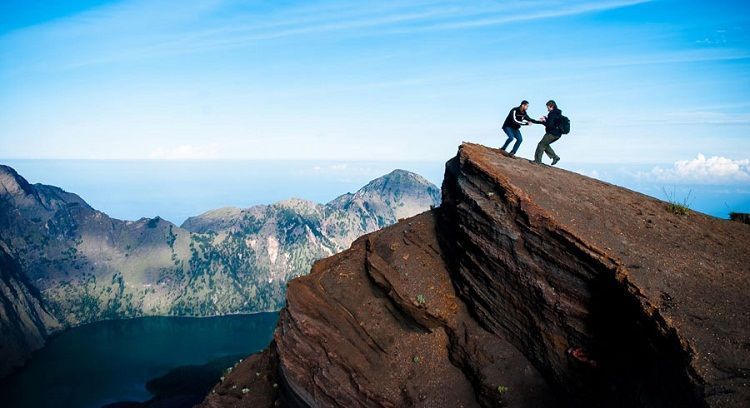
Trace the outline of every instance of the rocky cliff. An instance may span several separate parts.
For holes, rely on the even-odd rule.
[[[325,205],[297,199],[242,210],[222,209],[192,218],[181,228],[160,218],[125,221],[112,218],[90,206],[78,196],[56,187],[29,183],[11,168],[0,165],[0,237],[2,282],[0,288],[0,376],[28,355],[28,351],[39,347],[47,334],[58,329],[100,320],[150,315],[208,316],[234,313],[277,310],[283,305],[287,280],[307,273],[314,260],[329,256],[349,246],[356,237],[394,223],[398,218],[416,214],[439,202],[439,189],[419,176],[400,169],[375,180],[353,194],[346,194]]]
[[[202,407],[287,406],[641,406],[646,407],[689,406],[734,407],[750,405],[750,265],[746,262],[750,243],[749,226],[692,212],[685,217],[668,212],[666,203],[641,194],[566,171],[507,157],[496,150],[464,143],[456,157],[447,163],[441,207],[358,239],[348,250],[316,263],[310,275],[292,280],[271,347],[233,367],[203,402]]]
[[[0,243],[0,337],[2,341],[0,345],[0,358],[3,362],[0,366],[0,375],[4,375],[10,367],[20,365],[31,352],[41,347],[49,333],[60,328],[60,324],[45,308],[43,299],[38,290],[28,282],[17,260],[10,256],[4,246]]]

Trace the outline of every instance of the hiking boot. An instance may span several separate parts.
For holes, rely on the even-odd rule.
[[[561,157],[556,157],[556,159],[555,157],[551,163],[552,167],[553,166],[557,163],[559,162],[560,158]]]
[[[515,158],[516,157],[514,153],[510,153],[507,155],[511,158]]]

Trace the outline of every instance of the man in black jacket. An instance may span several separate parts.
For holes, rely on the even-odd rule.
[[[560,122],[562,114],[561,110],[557,106],[554,100],[549,100],[546,105],[548,110],[548,115],[542,118],[545,125],[546,134],[543,136],[536,149],[534,161],[536,163],[541,164],[542,154],[545,153],[552,159],[551,165],[554,165],[558,163],[560,159],[556,154],[550,145],[559,139],[562,135],[562,131],[560,128]]]
[[[502,128],[508,137],[501,150],[505,151],[509,144],[515,139],[516,141],[510,153],[510,157],[514,157],[523,140],[520,130],[521,126],[529,125],[531,123],[541,124],[541,122],[530,118],[527,113],[529,102],[524,99],[519,106],[511,109],[503,124]]]

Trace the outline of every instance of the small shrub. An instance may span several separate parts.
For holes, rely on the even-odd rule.
[[[685,216],[689,214],[690,208],[690,198],[692,191],[689,191],[688,193],[682,201],[676,200],[676,193],[674,187],[671,192],[664,189],[663,190],[666,196],[668,204],[667,205],[667,211],[673,214],[681,216]]]
[[[497,390],[501,395],[506,393],[507,391],[508,393],[509,388],[501,385],[497,387]]]
[[[425,295],[419,294],[416,297],[416,301],[418,305],[422,306],[425,304],[426,300],[424,296]]]
[[[745,213],[731,212],[730,215],[730,220],[734,221],[741,222],[748,224],[750,224],[750,213]]]

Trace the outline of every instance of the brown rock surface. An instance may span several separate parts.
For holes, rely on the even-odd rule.
[[[283,395],[279,405],[361,407],[439,406],[452,407],[495,406],[504,402],[520,406],[548,406],[552,404],[551,394],[543,379],[519,351],[501,337],[487,332],[472,319],[462,301],[457,297],[437,243],[433,212],[426,212],[356,241],[349,250],[315,264],[310,275],[293,280],[289,285],[286,308],[282,310],[279,325],[275,334],[275,349],[279,357],[280,385]],[[242,362],[204,402],[205,407],[225,406],[221,395],[226,382],[242,381]],[[254,389],[226,406],[256,406]],[[499,392],[498,387],[507,387],[508,391]]]
[[[571,172],[511,159],[493,149],[466,143],[446,166],[442,207],[358,239],[348,251],[316,263],[310,275],[291,281],[271,350],[240,364],[209,396],[202,406],[489,406],[551,406],[556,403],[572,406],[750,406],[750,267],[746,261],[750,243],[750,227],[693,212],[684,217],[669,213],[664,202]],[[263,375],[279,385],[251,387],[246,394],[229,395],[226,385],[249,381],[243,365],[257,364],[259,358],[266,361]]]
[[[670,214],[663,201],[567,171],[510,159],[490,148],[468,144],[461,147],[458,157],[447,163],[442,209],[447,228],[441,231],[449,248],[458,288],[480,321],[493,332],[505,334],[561,390],[577,399],[629,406],[739,406],[750,403],[750,343],[750,267],[747,256],[750,245],[750,227],[692,212],[687,217]],[[582,349],[598,363],[596,369],[568,356],[569,347]]]

